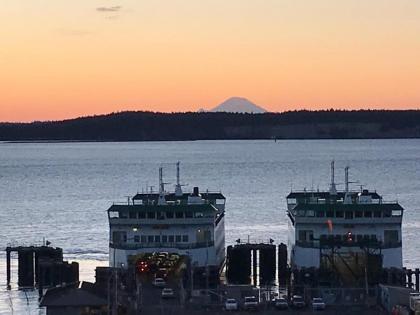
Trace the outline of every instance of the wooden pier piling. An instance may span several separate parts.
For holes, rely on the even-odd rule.
[[[63,283],[68,283],[77,282],[79,279],[79,268],[78,263],[73,262],[71,265],[63,260],[63,252],[61,248],[55,248],[47,246],[42,246],[38,247],[34,246],[20,246],[16,247],[6,247],[6,260],[7,288],[11,289],[11,253],[16,252],[18,256],[18,287],[32,287],[36,286],[40,287],[41,292],[43,287],[59,285]]]

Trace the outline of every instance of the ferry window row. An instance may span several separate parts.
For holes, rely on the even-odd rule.
[[[385,230],[383,239],[385,244],[395,244],[399,242],[399,235],[398,230]],[[298,235],[298,241],[305,242],[309,242],[314,241],[313,230],[299,230]],[[358,242],[371,240],[372,241],[377,241],[378,239],[377,234],[369,234],[371,235],[363,234],[365,235],[359,234],[353,235],[354,240]],[[320,236],[320,240],[325,240],[330,239],[341,240],[345,241],[349,239],[347,234],[340,234],[330,235],[322,234]]]
[[[373,211],[369,210],[350,211],[334,210],[320,211],[308,210],[299,210],[293,213],[299,217],[319,217],[342,218],[348,219],[361,218],[384,218],[391,217],[402,216],[402,210],[386,210],[384,211],[376,210]]]
[[[357,235],[353,235],[354,241],[360,242],[363,241],[369,241],[369,240],[373,241],[377,241],[377,235],[374,234],[368,235],[355,234]],[[320,235],[320,239],[323,240],[331,239],[338,240],[347,241],[348,239],[348,235],[345,235],[338,234],[334,235]]]
[[[124,243],[128,241],[132,241],[136,243],[189,243],[189,235],[134,235],[133,239],[127,237],[127,233],[123,232],[115,231],[113,234],[113,243]]]
[[[109,213],[110,218],[134,219],[156,219],[160,220],[169,219],[173,219],[196,218],[201,218],[205,217],[204,212],[180,211],[166,211],[162,212],[148,211],[119,211],[113,211]]]

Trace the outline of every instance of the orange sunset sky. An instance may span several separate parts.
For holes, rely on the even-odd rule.
[[[281,111],[293,109],[347,108],[420,108],[420,1],[416,0],[150,0],[72,0],[2,0],[0,14],[0,121],[25,121],[59,119],[124,110],[185,111],[213,107],[230,96],[243,96],[271,111]]]

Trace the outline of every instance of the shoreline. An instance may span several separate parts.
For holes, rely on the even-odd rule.
[[[231,139],[227,138],[223,139],[200,139],[168,140],[1,140],[0,144],[44,144],[77,143],[151,143],[155,142],[159,143],[166,142],[201,142],[224,141],[232,141],[236,142],[243,141],[268,141],[272,142],[293,141],[332,141],[336,140],[338,141],[371,140],[419,140],[420,137],[398,137],[376,138],[372,137],[360,138],[355,137],[353,138],[286,138],[278,139],[260,138],[238,139]]]

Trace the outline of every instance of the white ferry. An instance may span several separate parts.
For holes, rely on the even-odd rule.
[[[332,270],[345,269],[353,273],[367,273],[366,268],[374,265],[376,270],[395,267],[400,269],[403,267],[402,256],[401,228],[403,215],[403,208],[396,202],[385,202],[380,194],[362,188],[358,191],[349,191],[349,168],[345,167],[345,191],[337,191],[334,179],[334,162],[331,162],[331,181],[329,191],[293,191],[287,196],[288,238],[288,251],[289,263],[292,269],[328,267]]]
[[[184,193],[180,184],[179,169],[179,163],[177,163],[177,182],[174,192],[170,193],[165,191],[163,179],[162,168],[159,169],[159,193],[151,191],[144,193],[138,193],[125,204],[114,204],[108,210],[108,215],[110,227],[109,259],[111,267],[127,268],[129,257],[142,253],[163,252],[176,253],[189,256],[192,264],[195,268],[205,267],[219,270],[225,260],[225,232],[224,215],[226,198],[219,192],[210,192],[200,193],[199,188],[195,186],[191,193]]]

